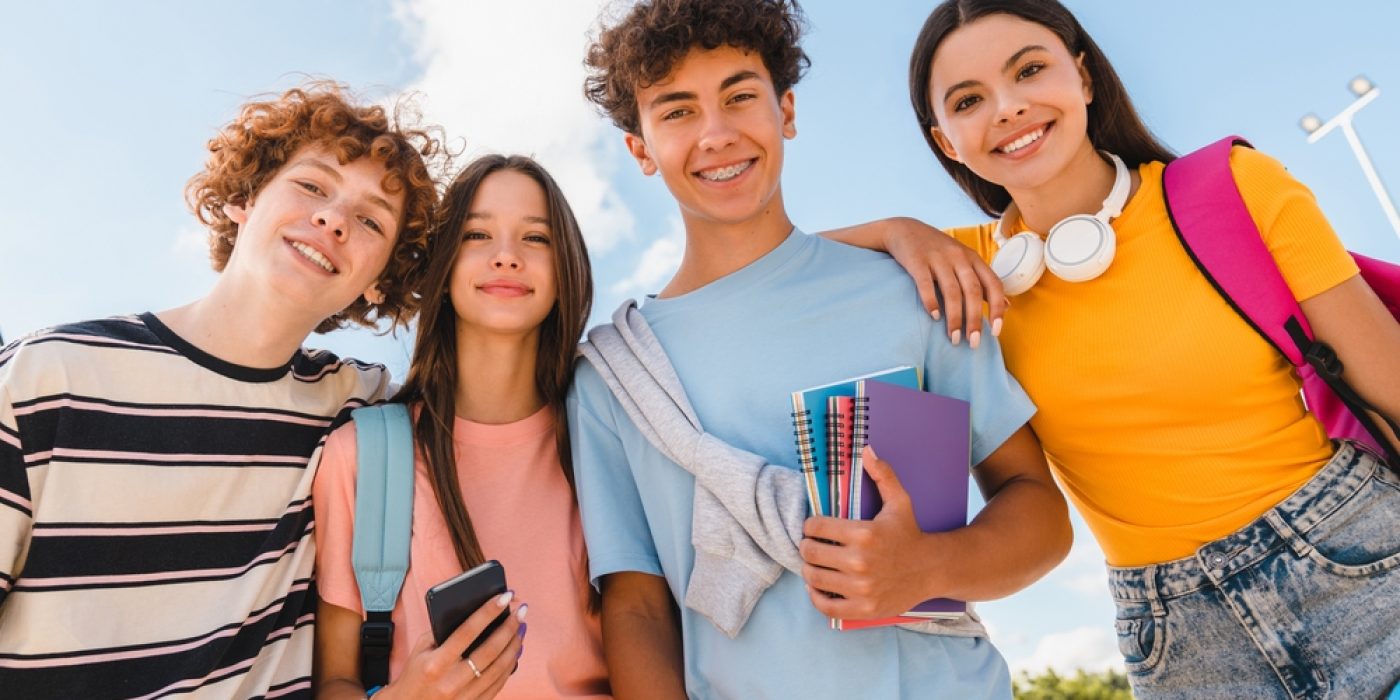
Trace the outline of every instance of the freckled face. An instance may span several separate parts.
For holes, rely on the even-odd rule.
[[[383,165],[367,157],[341,165],[333,154],[317,146],[302,146],[245,206],[226,205],[224,211],[239,227],[239,234],[224,274],[249,278],[254,287],[272,289],[295,306],[327,318],[341,311],[370,288],[386,266],[397,236],[404,200],[403,192],[389,193],[382,186],[387,172]]]

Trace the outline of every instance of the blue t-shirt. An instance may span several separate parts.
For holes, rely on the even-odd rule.
[[[922,367],[929,390],[969,400],[972,406],[972,459],[977,464],[1028,421],[1035,408],[1004,368],[999,347],[987,332],[979,350],[950,344],[942,324],[934,322],[922,308],[910,278],[889,257],[794,231],[781,245],[751,265],[681,297],[648,300],[641,310],[670,358],[706,432],[779,465],[795,465],[790,397],[792,391],[902,365]],[[729,639],[702,616],[681,606],[686,685],[690,696],[705,698],[1010,698],[1009,674],[1000,653],[986,640],[932,636],[890,627],[839,633],[812,605],[800,577],[786,571],[760,599],[738,638]],[[694,478],[654,449],[632,423],[590,363],[581,361],[568,406],[578,492],[593,582],[611,573],[632,571],[664,576],[675,600],[682,602],[694,561],[691,533]]]

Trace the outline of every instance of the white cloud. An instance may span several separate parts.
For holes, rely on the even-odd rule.
[[[198,254],[207,257],[209,248],[209,233],[208,229],[195,223],[191,223],[177,232],[171,243],[171,251],[178,254]]]
[[[657,239],[642,253],[632,273],[612,286],[611,290],[613,294],[624,296],[631,294],[657,292],[661,284],[670,278],[680,264],[684,251],[684,229],[682,221],[678,218],[672,218],[668,235]]]
[[[1111,668],[1121,669],[1121,660],[1112,628],[1108,626],[1082,626],[1063,632],[1050,634],[1042,637],[1029,657],[1011,661],[1012,674],[1018,674],[1023,671],[1035,674],[1051,668],[1061,675],[1072,674],[1077,670],[1099,671]]]
[[[1111,597],[1108,585],[1108,574],[1102,551],[1092,539],[1079,537],[1066,559],[1051,576],[1062,586],[1075,592],[1098,599],[1107,599]]]
[[[516,0],[512,2],[463,2],[459,0],[399,0],[394,9],[394,17],[403,24],[422,70],[421,79],[407,89],[418,92],[426,121],[443,124],[451,138],[466,140],[467,156],[495,151],[530,154],[542,163],[559,182],[580,221],[591,252],[603,253],[632,236],[633,216],[613,190],[609,177],[623,157],[620,133],[600,116],[581,94],[585,72],[581,62],[602,1]]]

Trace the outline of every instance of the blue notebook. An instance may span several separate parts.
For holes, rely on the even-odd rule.
[[[826,436],[828,398],[834,396],[855,396],[858,381],[872,379],[917,390],[921,385],[920,371],[914,367],[902,366],[793,392],[792,397],[794,434],[799,466],[806,479],[810,512],[814,515],[848,517],[848,514],[834,514],[829,505],[832,501]]]

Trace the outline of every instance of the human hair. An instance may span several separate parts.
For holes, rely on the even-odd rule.
[[[946,171],[987,215],[1000,216],[1011,203],[1011,196],[1004,187],[981,178],[965,165],[946,156],[934,140],[930,128],[937,125],[930,93],[930,81],[934,54],[944,39],[956,29],[989,15],[1006,14],[1041,25],[1056,34],[1073,56],[1083,56],[1083,64],[1092,82],[1093,100],[1088,106],[1087,136],[1095,148],[1118,154],[1131,169],[1151,161],[1171,162],[1175,155],[1154,136],[1138,114],[1123,84],[1106,56],[1067,8],[1055,0],[944,0],[928,17],[916,41],[910,58],[909,79],[910,97],[922,136]]]
[[[623,132],[641,134],[636,92],[666,78],[693,47],[711,50],[726,46],[757,53],[769,72],[777,95],[781,96],[798,82],[811,62],[799,44],[806,20],[796,0],[641,0],[618,22],[602,30],[587,51],[585,63],[590,72],[584,83],[584,94]]]
[[[465,571],[485,561],[460,490],[452,436],[456,416],[455,401],[458,380],[457,315],[450,301],[450,283],[472,202],[485,179],[495,172],[514,171],[531,178],[543,189],[552,239],[556,300],[541,326],[534,381],[542,399],[553,410],[557,445],[563,473],[572,490],[574,482],[564,402],[574,372],[576,349],[591,309],[592,291],[591,268],[580,228],[559,187],[545,169],[530,157],[494,155],[480,157],[467,165],[448,187],[431,235],[420,292],[422,300],[415,345],[407,379],[392,401],[422,403],[414,425],[414,442],[424,461],[460,564]]]
[[[385,300],[374,305],[362,297],[318,325],[315,331],[324,333],[354,323],[370,326],[387,317],[393,325],[406,324],[417,308],[414,274],[426,249],[428,232],[439,197],[438,187],[427,165],[430,159],[445,165],[449,159],[436,129],[402,126],[404,107],[401,103],[392,116],[383,106],[357,104],[345,86],[331,81],[311,81],[276,96],[243,104],[236,118],[224,126],[207,144],[209,154],[203,169],[190,179],[185,198],[198,219],[210,229],[208,239],[212,268],[223,272],[236,244],[239,226],[224,213],[224,205],[247,206],[299,148],[309,145],[323,147],[343,164],[367,157],[383,164],[387,172],[381,184],[387,193],[404,193],[404,204],[390,258],[376,283]]]

